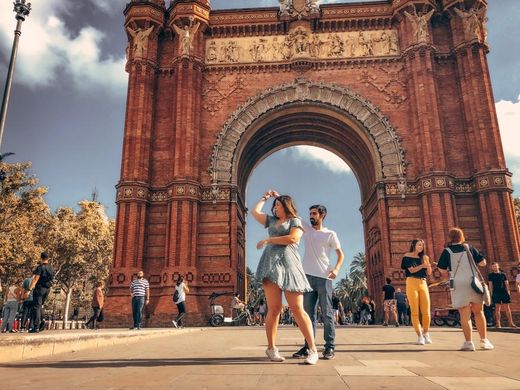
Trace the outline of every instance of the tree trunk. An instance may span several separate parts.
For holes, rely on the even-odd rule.
[[[73,293],[73,288],[69,288],[67,291],[66,296],[66,300],[64,306],[63,328],[64,330],[69,317],[69,308],[71,299],[72,291]]]

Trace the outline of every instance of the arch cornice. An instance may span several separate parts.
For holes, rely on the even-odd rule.
[[[218,136],[212,152],[209,171],[213,182],[220,184],[229,183],[233,184],[233,163],[238,143],[245,131],[258,119],[270,111],[285,105],[295,103],[317,103],[338,109],[357,121],[374,148],[373,152],[375,159],[377,181],[389,179],[402,179],[406,173],[406,162],[400,138],[386,116],[368,100],[344,87],[338,86],[334,84],[316,83],[303,78],[297,78],[294,82],[266,89],[248,100],[233,113],[226,122]]]

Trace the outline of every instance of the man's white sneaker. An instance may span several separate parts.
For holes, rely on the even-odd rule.
[[[172,320],[172,323],[175,328],[178,328],[178,325],[176,321],[174,320]]]
[[[417,341],[416,344],[419,345],[424,345],[426,342],[424,337],[423,336],[422,334],[421,336],[419,336]]]
[[[284,357],[280,355],[278,349],[276,348],[271,349],[267,348],[265,352],[269,359],[270,360],[274,362],[282,362],[286,359]]]
[[[462,351],[475,351],[475,347],[473,342],[471,341],[465,341],[461,348],[459,349]]]
[[[317,350],[312,351],[312,350],[309,349],[309,353],[307,358],[305,360],[305,364],[316,365],[319,359],[319,356]]]
[[[423,335],[425,342],[425,344],[432,344],[432,340],[430,335],[428,334],[430,333],[426,333]]]
[[[480,341],[480,345],[482,349],[489,350],[493,350],[494,348],[493,344],[487,339],[483,339]]]

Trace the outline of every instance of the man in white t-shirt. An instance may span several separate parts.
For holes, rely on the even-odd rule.
[[[317,313],[318,303],[323,317],[325,346],[323,357],[329,359],[334,359],[335,337],[335,324],[332,305],[332,280],[336,278],[343,262],[344,255],[336,233],[322,225],[327,213],[326,207],[322,205],[314,205],[309,208],[310,212],[310,225],[303,223],[305,231],[303,235],[305,250],[302,262],[305,273],[313,291],[304,294],[304,307],[312,322],[314,333],[316,335]],[[297,352],[292,355],[296,358],[302,358],[307,356],[307,344]],[[330,250],[336,251],[337,259],[335,266],[330,265]]]

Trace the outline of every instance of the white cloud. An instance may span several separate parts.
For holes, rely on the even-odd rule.
[[[102,87],[118,95],[124,94],[126,86],[126,75],[124,71],[125,60],[123,56],[119,58],[109,57],[105,59],[101,58],[100,42],[105,38],[104,33],[90,26],[84,27],[75,37],[68,29],[63,20],[63,16],[71,12],[69,0],[48,0],[35,3],[28,18],[23,24],[18,53],[16,76],[15,81],[32,87],[42,87],[51,85],[62,73],[72,79],[76,87],[83,90]],[[16,24],[11,1],[1,1],[0,7],[0,50],[4,53],[4,57],[8,59],[13,38],[13,31]]]
[[[334,173],[350,173],[351,169],[343,160],[333,153],[327,150],[318,147],[310,146],[298,146],[291,148],[291,150],[296,158],[308,161],[322,166]]]
[[[508,168],[513,174],[513,180],[517,194],[520,189],[520,95],[516,102],[502,100],[496,103],[496,107],[500,129],[503,146]]]

